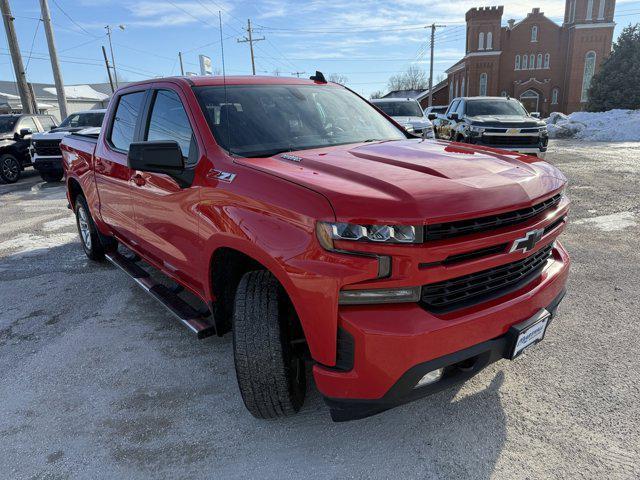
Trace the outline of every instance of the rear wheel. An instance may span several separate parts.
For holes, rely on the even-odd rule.
[[[75,203],[76,221],[77,226],[80,236],[81,243],[87,257],[92,260],[99,261],[104,259],[105,252],[117,248],[117,242],[113,238],[102,235],[97,229],[91,215],[85,198],[80,194],[76,199]]]
[[[63,173],[62,172],[58,173],[48,172],[46,173],[42,173],[40,174],[42,179],[46,182],[59,182],[61,181],[63,177]]]
[[[18,181],[20,177],[21,170],[21,166],[19,162],[16,157],[10,154],[5,154],[0,157],[0,177],[4,182],[9,183],[14,183]]]
[[[254,271],[244,274],[236,292],[233,321],[233,345],[237,379],[242,397],[247,409],[257,418],[274,418],[292,415],[299,411],[304,401],[306,390],[305,361],[295,353],[291,343],[297,329],[297,317],[282,287],[273,275],[267,271]]]

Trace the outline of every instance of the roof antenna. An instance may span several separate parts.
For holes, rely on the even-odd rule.
[[[219,28],[221,48],[221,55],[223,76],[224,100],[225,122],[227,133],[227,145],[228,153],[232,156],[234,155],[231,146],[231,137],[229,121],[229,111],[227,89],[226,79],[225,60],[224,51],[223,36],[221,15],[221,11],[219,9]]]
[[[323,83],[327,83],[327,81],[325,77],[322,72],[318,71],[316,71],[315,75],[311,76],[310,79],[316,82]]]

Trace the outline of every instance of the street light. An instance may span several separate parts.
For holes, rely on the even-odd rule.
[[[110,50],[112,61],[112,66],[114,74],[114,81],[115,79],[116,89],[118,86],[118,78],[117,74],[115,61],[114,56],[114,52],[111,38],[112,28],[110,25],[106,25],[105,27],[109,41]],[[121,31],[125,31],[125,25],[119,23],[118,27]]]

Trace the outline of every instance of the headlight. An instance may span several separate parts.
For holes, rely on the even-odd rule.
[[[333,240],[358,241],[365,241],[383,243],[398,243],[403,244],[422,243],[423,239],[422,231],[421,227],[393,225],[363,225],[344,223],[318,222],[316,230],[318,240],[325,249],[330,250],[334,249]]]
[[[484,133],[486,129],[483,127],[481,127],[472,125],[468,127],[471,132],[478,133]]]

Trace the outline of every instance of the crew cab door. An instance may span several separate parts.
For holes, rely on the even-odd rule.
[[[198,218],[196,210],[199,199],[199,188],[179,183],[169,175],[134,170],[131,182],[137,228],[136,236],[141,252],[169,273],[200,291],[204,286],[197,273],[203,271],[200,263],[201,243],[198,233]],[[205,149],[198,141],[192,125],[195,125],[181,92],[172,88],[172,84],[156,84],[150,93],[145,110],[145,120],[141,127],[141,141],[176,141],[181,149],[186,167],[194,170]]]
[[[438,134],[439,138],[447,140],[451,138],[452,132],[457,123],[450,118],[450,114],[456,112],[457,108],[460,103],[460,99],[454,99],[450,104],[448,109],[442,117],[438,119]]]
[[[130,91],[126,90],[112,101],[114,106],[110,108],[108,120],[105,125],[106,130],[100,137],[94,157],[95,180],[100,202],[100,213],[103,220],[109,226],[126,241],[130,242],[135,248],[136,238],[136,229],[131,188],[133,172],[128,166],[127,156],[130,144],[139,139],[139,127],[141,119],[141,114],[148,91],[139,89]]]

